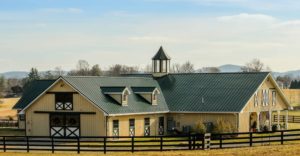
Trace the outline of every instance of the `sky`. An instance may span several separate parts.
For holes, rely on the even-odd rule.
[[[28,71],[32,67],[36,67],[39,71],[51,70],[58,67],[68,70],[74,69],[78,60],[82,59],[88,61],[90,65],[99,64],[103,70],[114,64],[123,64],[143,67],[151,63],[151,59],[162,44],[166,53],[172,57],[171,63],[183,63],[190,60],[197,68],[230,64],[243,65],[257,57],[274,71],[284,71],[300,69],[299,63],[300,53],[300,1],[296,0],[0,0],[0,72],[13,71]]]

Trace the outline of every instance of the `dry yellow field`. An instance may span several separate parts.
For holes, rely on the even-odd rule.
[[[268,156],[295,156],[300,155],[300,148],[299,144],[296,144],[292,145],[286,145],[268,146],[264,146],[248,148],[223,149],[214,150],[202,151],[181,151],[159,152],[138,152],[131,154],[133,153],[108,153],[105,155],[109,156],[129,155],[140,156],[153,156],[157,155],[166,156],[185,156],[183,155],[192,156],[196,155],[207,156],[219,156],[223,155],[230,156],[259,156],[263,155]],[[34,153],[0,153],[1,156],[67,156],[65,155],[72,156],[78,156],[78,154],[74,153],[54,153],[56,154],[36,152]],[[97,156],[104,155],[103,153],[83,153],[79,155],[82,156]]]
[[[12,107],[16,104],[19,99],[20,98],[2,98],[3,99],[0,99],[1,103],[0,101],[0,119],[9,119],[9,116],[14,117],[12,118],[17,119],[17,112],[16,110],[12,110]]]

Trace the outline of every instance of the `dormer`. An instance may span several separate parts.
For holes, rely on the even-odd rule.
[[[112,98],[121,105],[123,106],[127,106],[128,104],[128,97],[130,94],[130,92],[128,88],[126,87],[118,87],[114,86],[110,87],[111,86],[107,86],[105,87],[101,87],[102,93],[106,95],[111,97]]]
[[[165,53],[162,47],[163,46],[161,46],[158,51],[152,59],[153,76],[156,77],[160,77],[165,75],[169,73],[170,71],[170,62],[171,58]]]
[[[153,105],[157,105],[158,101],[158,94],[160,94],[159,90],[155,87],[131,87],[133,92],[138,95],[140,96],[148,102]]]

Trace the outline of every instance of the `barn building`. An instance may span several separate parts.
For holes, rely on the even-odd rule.
[[[271,74],[267,72],[247,73],[170,73],[170,58],[161,47],[152,59],[153,73],[149,74],[135,74],[116,77],[72,76],[62,76],[55,80],[39,80],[32,82],[24,93],[22,99],[13,107],[19,111],[19,127],[26,130],[26,136],[48,136],[65,137],[88,136],[135,136],[166,135],[175,131],[180,132],[187,132],[195,128],[199,121],[209,127],[215,124],[221,119],[231,123],[237,132],[246,132],[252,130],[261,130],[266,127],[270,130],[273,125],[283,128],[288,128],[287,123],[272,122],[274,115],[286,115],[291,108],[288,101],[274,80]]]

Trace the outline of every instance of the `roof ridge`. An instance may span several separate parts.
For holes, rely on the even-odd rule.
[[[272,72],[220,72],[218,73],[169,73],[169,75],[196,75],[200,74],[198,75],[203,74],[203,75],[206,74],[213,74],[211,75],[216,74],[221,74],[219,75],[224,74],[268,74]]]
[[[144,77],[132,76],[128,77],[130,76],[127,77],[121,76],[61,76],[64,78],[119,78],[117,79],[122,78],[123,79],[128,78],[132,78],[147,79],[154,79],[151,77]]]

